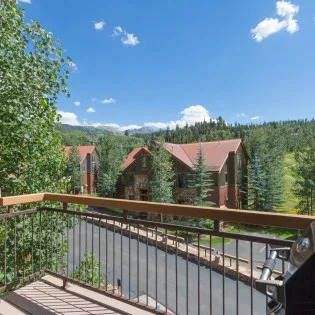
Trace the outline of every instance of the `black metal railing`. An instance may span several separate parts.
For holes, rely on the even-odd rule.
[[[260,276],[259,265],[263,263],[269,253],[270,246],[292,246],[290,241],[254,235],[224,232],[208,229],[134,219],[125,217],[109,216],[101,213],[71,211],[65,203],[63,208],[44,208],[0,214],[0,291],[10,290],[21,283],[33,280],[46,273],[110,296],[143,308],[148,308],[156,313],[195,314],[264,314],[266,309],[266,297],[255,289],[254,280]],[[283,273],[286,264],[278,262],[276,269]]]

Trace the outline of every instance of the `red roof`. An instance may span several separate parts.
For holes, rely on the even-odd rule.
[[[77,148],[79,153],[80,159],[80,163],[86,158],[87,154],[91,154],[95,149],[95,146],[77,146]],[[72,147],[73,146],[67,146],[64,148],[66,155],[69,155],[71,153]]]
[[[193,170],[197,157],[200,146],[202,147],[205,158],[205,163],[208,171],[220,171],[227,159],[230,152],[236,152],[242,143],[241,139],[232,139],[234,140],[229,140],[206,142],[186,144],[179,144],[165,143],[165,148],[178,160]],[[123,169],[125,169],[131,165],[135,160],[135,155],[139,153],[143,149],[149,151],[147,147],[134,149],[127,157],[123,164]]]
[[[129,167],[135,160],[135,156],[142,150],[144,150],[148,152],[148,147],[138,147],[140,148],[136,148],[130,152],[125,160],[124,160],[122,168],[125,169]]]

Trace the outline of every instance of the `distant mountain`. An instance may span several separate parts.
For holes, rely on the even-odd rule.
[[[104,134],[105,135],[109,133],[124,134],[124,132],[120,131],[116,128],[107,126],[102,126],[102,125],[98,127],[88,126],[75,126],[66,124],[62,124],[62,128],[63,132],[80,131],[88,134],[95,135],[100,135]],[[160,130],[159,128],[151,127],[143,127],[139,129],[132,129],[128,130],[130,136],[131,135],[140,134],[144,134],[156,132]]]
[[[95,135],[105,135],[112,132],[115,132],[115,130],[111,130],[114,128],[110,128],[106,129],[102,127],[84,126],[75,126],[66,124],[62,124],[62,130],[63,132],[80,131],[88,134]]]
[[[143,127],[139,129],[134,129],[128,130],[128,131],[130,135],[141,134],[151,133],[159,131],[160,129],[156,127]]]

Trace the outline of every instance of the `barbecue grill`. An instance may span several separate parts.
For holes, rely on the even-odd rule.
[[[291,248],[272,248],[269,256],[265,263],[259,280],[256,280],[256,288],[261,292],[270,298],[268,304],[268,310],[267,314],[274,315],[306,315],[315,314],[315,224],[315,220],[294,243]],[[288,262],[288,267],[285,273],[277,277],[272,277],[272,273],[275,267],[276,259],[280,259]]]

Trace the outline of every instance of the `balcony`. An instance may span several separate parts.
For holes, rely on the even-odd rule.
[[[128,216],[128,212],[134,211],[197,218],[206,218],[211,220],[291,229],[304,229],[313,221],[314,217],[250,211],[199,207],[125,200],[45,193],[39,194],[0,198],[0,206],[3,210],[0,216],[0,292],[4,294],[0,304],[1,313],[22,314],[105,314],[266,314],[266,297],[255,289],[255,280],[259,278],[261,266],[269,253],[271,246],[290,247],[293,241],[259,235],[224,232],[217,229],[208,229],[135,219]],[[123,210],[123,217],[106,215],[100,211],[83,211],[73,210],[73,205],[82,205]],[[285,270],[286,264],[279,261],[275,267],[280,274]]]

